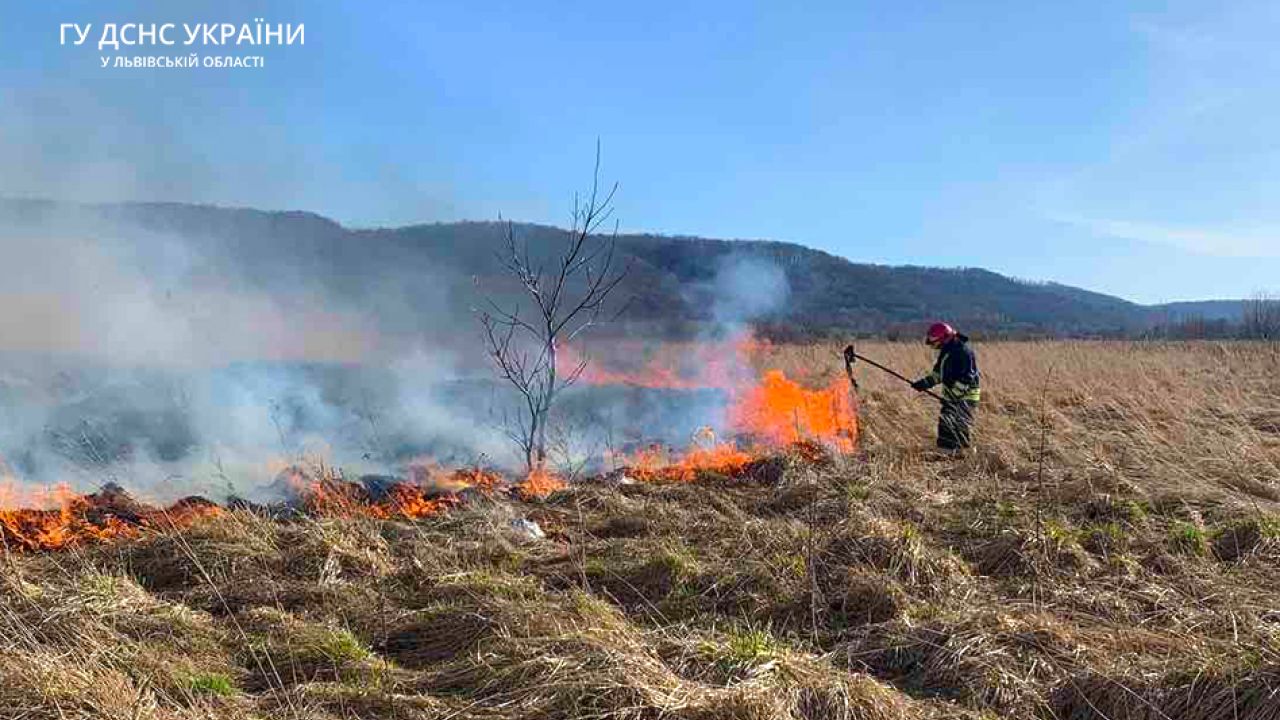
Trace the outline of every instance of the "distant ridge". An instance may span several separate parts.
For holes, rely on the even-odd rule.
[[[973,332],[1000,335],[1117,336],[1138,334],[1154,326],[1190,318],[1237,320],[1242,316],[1243,301],[1227,300],[1141,305],[1117,297],[1051,282],[1028,282],[978,268],[941,268],[858,263],[795,243],[629,234],[617,237],[618,258],[631,266],[623,291],[630,300],[621,319],[656,333],[685,334],[712,320],[704,288],[729,257],[761,260],[783,269],[791,289],[786,307],[755,320],[768,331],[783,337],[809,337],[836,334],[914,334],[925,320],[943,317]],[[77,205],[37,200],[0,200],[0,231],[32,227],[99,228],[105,233],[131,227],[151,233],[183,235],[232,259],[233,269],[266,284],[294,275],[332,285],[338,292],[359,293],[386,272],[417,268],[438,278],[443,272],[455,281],[431,287],[473,293],[477,283],[504,283],[493,253],[500,248],[505,224],[490,222],[433,223],[382,229],[351,229],[317,214],[169,203]],[[536,252],[554,252],[564,231],[542,225],[518,224],[515,231]],[[471,301],[457,298],[459,308]]]

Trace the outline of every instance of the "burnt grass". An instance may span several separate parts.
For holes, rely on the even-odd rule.
[[[915,460],[918,482],[887,482],[874,452],[817,463],[799,456],[774,459],[780,469],[763,480],[705,476],[691,483],[635,484],[584,481],[536,502],[482,498],[426,521],[273,519],[238,510],[176,532],[59,553],[8,555],[2,600],[5,646],[0,658],[0,717],[353,717],[898,718],[921,717],[1192,718],[1277,717],[1277,524],[1254,507],[1164,505],[1110,488],[1035,493],[1034,481],[992,470],[1000,461],[981,452],[958,461]],[[526,538],[513,523],[519,517],[539,522],[547,538]]]
[[[933,411],[893,389],[864,383],[862,446],[855,456],[780,453],[741,478],[706,473],[691,482],[627,484],[621,474],[576,483],[537,501],[475,495],[441,515],[422,520],[273,518],[240,508],[175,531],[45,553],[5,552],[0,577],[0,718],[565,718],[866,718],[1259,719],[1280,717],[1280,507],[1280,437],[1250,420],[1279,401],[1272,351],[1209,347],[1203,364],[1181,347],[1148,357],[1117,348],[1079,351],[1078,367],[1105,362],[1113,376],[1133,370],[1132,393],[1086,383],[1093,370],[1044,394],[1035,383],[1015,386],[1014,372],[1041,357],[1030,345],[987,350],[994,388],[980,424],[984,445],[964,458],[940,459],[925,447]],[[1215,396],[1158,395],[1136,378],[1176,388],[1180,377],[1207,377],[1226,356],[1235,378]],[[547,537],[531,539],[514,520],[536,521]]]

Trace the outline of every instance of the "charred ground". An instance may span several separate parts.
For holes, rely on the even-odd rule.
[[[782,453],[735,477],[704,472],[689,482],[582,482],[536,500],[478,495],[428,519],[270,517],[242,510],[199,519],[181,530],[148,532],[128,541],[85,544],[60,553],[6,553],[0,604],[0,715],[30,718],[360,717],[879,718],[945,717],[1270,718],[1277,714],[1278,620],[1274,589],[1280,578],[1280,389],[1274,378],[1277,349],[1262,345],[1053,344],[984,346],[987,386],[980,451],[961,461],[938,461],[927,447],[932,408],[874,376],[863,378],[860,449],[856,454]],[[838,371],[835,348],[782,348],[777,364],[818,381]],[[903,368],[925,362],[923,349],[865,348]],[[521,520],[535,520],[548,536],[533,538]]]

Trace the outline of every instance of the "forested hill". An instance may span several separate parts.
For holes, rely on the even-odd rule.
[[[729,262],[779,268],[790,290],[785,302],[751,319],[771,332],[786,337],[857,333],[916,333],[923,321],[941,317],[979,333],[1009,335],[1109,335],[1138,333],[1153,325],[1199,314],[1198,303],[1151,307],[1061,284],[1028,282],[978,268],[951,269],[859,263],[792,243],[629,234],[617,237],[617,258],[631,268],[619,293],[629,299],[622,317],[628,328],[673,334],[686,333],[715,319],[715,278]],[[351,229],[315,214],[162,203],[83,206],[24,200],[0,201],[0,238],[23,237],[53,232],[126,236],[133,231],[156,237],[182,237],[252,283],[271,286],[287,276],[325,285],[348,297],[367,295],[372,287],[401,288],[408,303],[446,303],[453,311],[475,306],[476,289],[505,285],[494,253],[502,247],[505,225],[491,222],[434,223],[391,229]],[[517,225],[516,236],[537,254],[554,252],[564,241],[564,231],[547,226]],[[1215,317],[1230,317],[1239,302],[1217,301],[1203,305]],[[423,283],[413,283],[414,272],[420,272]]]

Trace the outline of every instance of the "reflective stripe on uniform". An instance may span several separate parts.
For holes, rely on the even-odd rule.
[[[955,382],[949,385],[943,385],[943,397],[949,400],[978,402],[980,398],[980,388],[963,382]],[[943,354],[940,358],[935,371],[930,374],[931,378],[936,378],[935,382],[941,382],[945,371],[945,365],[949,359],[949,355]]]
[[[980,402],[981,387],[976,386],[970,386],[965,383],[954,383],[951,385],[943,385],[943,396],[950,400]]]

